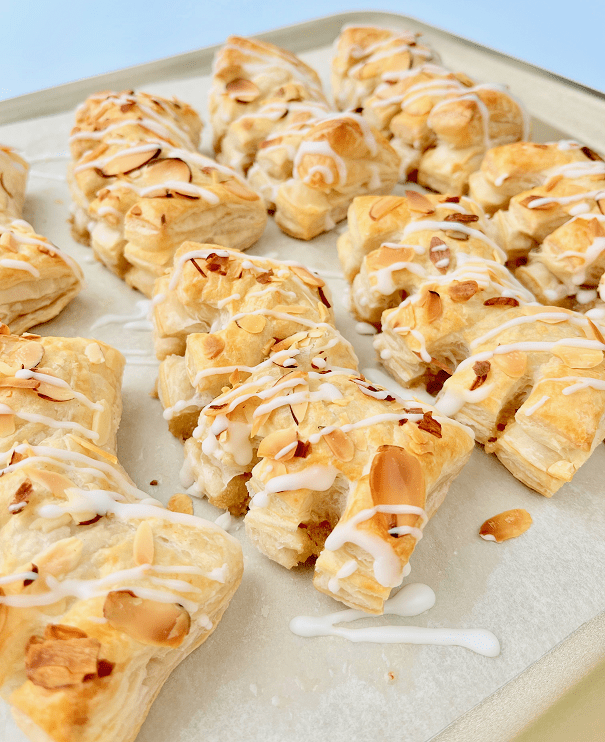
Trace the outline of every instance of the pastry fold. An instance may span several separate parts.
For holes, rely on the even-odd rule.
[[[605,436],[605,344],[601,326],[581,314],[558,307],[525,305],[494,312],[467,330],[471,354],[445,383],[436,405],[440,411],[471,427],[487,452],[493,452],[515,477],[542,495],[551,496],[566,482],[570,481],[575,473]]]
[[[54,318],[74,297],[83,286],[83,274],[76,262],[44,237],[36,233],[31,225],[20,218],[24,202],[27,177],[29,165],[9,147],[0,147],[0,322],[9,325],[14,333],[21,333],[36,325]]]
[[[389,193],[398,178],[399,157],[381,134],[371,128],[360,115],[350,112],[342,114],[331,112],[316,73],[292,54],[271,44],[232,36],[215,57],[213,83],[209,100],[217,160],[248,174],[249,183],[263,195],[266,206],[284,233],[307,240],[333,228],[344,217],[352,197],[366,193]]]
[[[467,193],[470,175],[479,169],[484,155],[489,148],[528,138],[529,132],[529,119],[521,104],[501,85],[476,83],[463,73],[453,72],[433,64],[426,64],[395,76],[383,75],[383,80],[363,103],[365,119],[389,137],[392,145],[401,156],[401,174],[404,179],[413,174],[418,183],[439,192],[460,195]]]
[[[242,561],[240,544],[217,526],[185,513],[171,511],[136,488],[115,457],[115,442],[121,407],[119,390],[124,358],[108,345],[93,340],[11,335],[0,334],[0,633],[0,688],[3,697],[10,703],[17,723],[32,740],[60,742],[133,742],[151,704],[172,669],[213,631],[241,579]]]
[[[184,103],[128,92],[99,94],[87,100],[78,111],[71,139],[73,162],[68,177],[75,204],[73,223],[75,237],[91,245],[96,255],[108,268],[147,296],[151,295],[153,283],[172,263],[174,253],[183,241],[194,239],[216,242],[235,249],[246,250],[260,237],[266,223],[266,213],[260,197],[232,170],[199,153],[197,147],[201,122],[193,110]]]

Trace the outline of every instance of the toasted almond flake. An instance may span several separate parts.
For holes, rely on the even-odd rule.
[[[260,334],[264,329],[267,321],[265,316],[249,314],[236,320],[236,324],[242,329],[251,334]]]
[[[586,156],[589,160],[596,161],[601,161],[604,159],[600,155],[593,150],[586,146],[582,146],[581,150]]]
[[[451,284],[448,289],[449,295],[453,302],[462,303],[468,301],[478,292],[479,288],[477,282],[473,280],[460,282],[456,281]]]
[[[24,379],[12,377],[7,377],[0,380],[0,388],[6,388],[37,389],[40,384],[40,382],[34,379]]]
[[[478,361],[473,364],[473,370],[476,376],[470,388],[470,391],[473,391],[483,385],[486,380],[490,370],[491,366],[490,361]]]
[[[519,301],[513,297],[505,297],[502,296],[498,297],[493,297],[484,301],[484,306],[512,307],[516,307],[519,306]]]
[[[417,424],[418,428],[438,438],[442,438],[442,426],[438,421],[434,419],[432,411],[428,411],[423,414],[422,420],[418,421]]]
[[[492,540],[499,543],[506,540],[517,537],[528,530],[533,522],[530,514],[525,509],[515,509],[503,512],[485,521],[482,525],[479,531],[479,535],[485,540]]]
[[[498,367],[502,371],[511,378],[519,378],[524,375],[527,367],[527,354],[521,351],[512,351],[505,354],[498,354],[493,356],[492,363]]]
[[[429,324],[433,323],[442,316],[443,310],[443,305],[439,293],[429,290],[427,296],[425,305],[426,319]]]
[[[0,323],[0,335],[10,335],[11,333],[9,327],[5,324],[1,322]]]
[[[170,499],[167,506],[169,511],[193,515],[194,511],[193,504],[191,497],[184,493],[175,493]]]
[[[556,175],[548,180],[544,187],[545,191],[548,192],[552,191],[560,181],[564,179],[562,175]]]
[[[220,336],[212,334],[205,334],[200,339],[200,348],[202,353],[207,359],[212,360],[221,354],[225,347],[225,342]]]
[[[350,436],[343,432],[339,427],[323,436],[323,438],[335,457],[341,461],[346,462],[351,461],[355,455],[355,446],[353,441]]]
[[[586,336],[590,339],[594,339],[604,344],[605,346],[605,338],[595,323],[587,317],[588,321],[588,326],[584,329]]]
[[[409,208],[413,211],[429,214],[435,212],[435,207],[429,199],[424,195],[416,191],[406,190],[405,195],[408,200]]]
[[[247,201],[254,201],[259,200],[260,196],[253,190],[245,186],[239,181],[233,178],[232,180],[224,181],[222,186],[229,192],[237,197]]]
[[[263,426],[268,420],[272,412],[268,412],[255,418],[254,418],[250,434],[250,438],[256,437]]]
[[[469,241],[469,235],[465,232],[457,230],[447,230],[446,233],[447,236],[458,241]]]
[[[89,344],[85,347],[84,352],[89,361],[94,364],[100,364],[105,362],[105,358],[101,348],[98,343],[93,342]]]
[[[374,505],[400,505],[405,504],[424,508],[426,499],[426,490],[423,470],[418,459],[401,447],[393,445],[381,445],[378,449],[372,460],[369,478],[370,491]],[[382,516],[387,520],[388,527],[410,525],[417,526],[419,516],[405,514],[393,515],[387,514]]]
[[[14,434],[16,428],[15,425],[15,416],[12,414],[0,414],[0,438],[8,436]]]
[[[306,284],[310,286],[321,287],[325,286],[325,281],[320,277],[311,273],[309,270],[302,266],[293,265],[289,266],[291,271]]]
[[[578,347],[561,345],[553,348],[552,353],[563,361],[569,367],[575,369],[587,369],[592,368],[603,362],[603,351],[597,349],[583,348]]]
[[[50,638],[42,639],[33,635],[27,645],[25,657],[25,668],[28,679],[35,685],[51,690],[77,685],[83,682],[87,675],[96,676],[98,657],[101,645],[98,640],[87,636],[70,638]]]
[[[431,261],[437,268],[441,274],[445,274],[448,269],[451,256],[450,250],[446,243],[437,236],[433,236],[430,243],[429,252],[429,257]]]
[[[11,365],[15,365],[19,368],[30,369],[34,368],[39,365],[44,355],[44,348],[41,343],[34,341],[30,341],[18,345],[16,349],[11,353],[10,360]]]
[[[155,160],[149,163],[145,172],[145,180],[149,185],[160,184],[166,181],[179,181],[189,183],[192,179],[192,174],[189,165],[180,158],[172,158],[168,159]]]
[[[265,437],[259,445],[257,453],[259,457],[266,457],[274,459],[277,455],[287,447],[292,446],[290,451],[281,456],[279,460],[286,461],[293,457],[295,453],[295,448],[293,445],[297,440],[297,431],[295,427],[274,431]]]
[[[70,438],[76,442],[80,446],[104,458],[114,464],[118,463],[117,457],[92,443],[89,441],[74,434],[68,434]]]
[[[381,219],[400,205],[402,201],[401,197],[391,196],[384,196],[376,199],[370,208],[369,212],[369,216],[372,221],[377,221]]]
[[[547,473],[560,480],[567,482],[570,482],[576,470],[573,464],[567,461],[558,461],[547,468]]]
[[[75,399],[75,395],[71,389],[67,389],[45,382],[39,382],[39,387],[35,390],[40,397],[59,402]]]
[[[530,207],[531,203],[538,199],[543,197],[535,195],[531,195],[519,201],[519,205],[527,208],[531,208],[532,211],[545,210],[549,210],[557,207],[557,203],[551,201],[537,205],[539,206]]]
[[[310,308],[302,305],[278,305],[274,307],[272,311],[288,314],[296,315],[305,314]]]
[[[238,78],[226,84],[226,92],[228,96],[237,102],[242,103],[250,103],[257,99],[260,94],[258,87],[251,81],[243,78]]]
[[[16,241],[14,240],[10,231],[6,231],[0,235],[0,245],[8,251],[11,252],[18,252],[17,245]]]
[[[330,314],[327,308],[322,302],[318,302],[317,305],[319,315],[322,322],[327,322],[330,318]]]
[[[147,645],[174,647],[180,646],[189,632],[190,626],[190,617],[186,610],[180,605],[175,603],[163,603],[151,600],[139,598],[129,590],[110,592],[106,597],[103,609],[103,614],[113,628],[122,631],[137,641]]]
[[[112,158],[100,171],[105,177],[109,177],[121,174],[127,174],[139,168],[148,163],[160,154],[161,148],[154,150],[149,150],[142,152],[127,152],[119,154]]]
[[[477,215],[473,214],[468,214],[455,212],[445,216],[443,220],[448,222],[467,223],[471,223],[476,222],[480,219]]]
[[[597,200],[597,205],[601,214],[605,214],[605,197],[601,199]]]
[[[133,558],[136,566],[144,564],[152,564],[154,556],[154,548],[153,533],[150,525],[148,521],[142,521],[137,528],[133,542]]]

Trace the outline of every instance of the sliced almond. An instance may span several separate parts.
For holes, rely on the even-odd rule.
[[[0,379],[0,388],[31,389],[36,389],[40,386],[40,382],[34,379],[26,379],[11,377],[8,377]]]
[[[303,421],[306,416],[309,404],[308,401],[290,404],[291,413],[294,420],[297,425],[303,422]],[[308,387],[306,383],[299,384],[293,388],[293,394],[303,393],[308,391]]]
[[[585,348],[561,345],[553,348],[552,353],[563,361],[569,367],[575,369],[588,369],[596,366],[603,362],[603,351],[596,349]]]
[[[325,286],[325,281],[318,276],[313,274],[303,266],[292,265],[288,268],[306,284],[310,286],[321,287]]]
[[[455,212],[449,214],[444,217],[443,221],[451,222],[464,223],[464,224],[476,222],[480,219],[477,215],[464,213]]]
[[[491,298],[483,302],[484,306],[512,307],[515,307],[519,306],[519,301],[513,297],[505,297],[501,296]]]
[[[460,282],[456,281],[451,284],[448,289],[449,295],[453,302],[462,303],[468,301],[478,292],[479,288],[477,282],[473,280]]]
[[[443,312],[443,304],[439,293],[429,290],[427,296],[425,304],[426,321],[430,324],[434,322],[442,316]]]
[[[419,429],[424,431],[438,438],[442,438],[442,426],[438,421],[434,419],[432,411],[428,411],[423,413],[423,418],[416,423]]]
[[[0,323],[0,336],[3,335],[10,335],[11,333],[9,327],[5,324],[1,322]]]
[[[405,195],[408,200],[409,208],[413,211],[420,212],[426,214],[430,214],[435,211],[435,207],[429,199],[424,195],[416,191],[406,190]]]
[[[25,479],[20,485],[14,494],[12,500],[9,504],[8,509],[11,514],[14,514],[22,511],[26,507],[29,502],[29,499],[33,491],[33,487],[31,482],[29,479]]]
[[[369,482],[372,499],[375,505],[411,505],[417,507],[424,508],[426,499],[426,488],[423,470],[417,458],[413,456],[401,447],[393,445],[382,445],[378,449],[372,460],[369,478]],[[389,527],[409,525],[416,526],[419,516],[412,514],[386,514],[385,516]]]
[[[239,103],[248,103],[252,102],[258,98],[260,94],[260,90],[258,88],[252,81],[242,78],[238,78],[230,82],[226,86],[226,91],[228,96]]]
[[[295,427],[274,431],[264,438],[259,445],[257,453],[259,457],[266,457],[274,459],[282,451],[288,447],[292,449],[278,458],[283,461],[288,460],[294,456],[296,448],[294,445],[297,440],[297,432]]]
[[[103,608],[103,614],[113,628],[122,631],[137,641],[148,645],[174,647],[180,646],[189,632],[190,626],[190,616],[182,606],[176,603],[164,603],[137,597],[131,590],[112,591],[106,597]]]
[[[429,251],[429,257],[431,261],[439,271],[439,272],[443,274],[447,273],[450,263],[451,254],[449,248],[443,240],[436,236],[431,239]]]
[[[242,329],[251,334],[259,334],[263,332],[267,322],[266,317],[262,315],[248,314],[236,320],[236,324]]]
[[[212,360],[221,354],[225,347],[225,342],[221,337],[213,334],[206,334],[200,338],[200,348],[202,353],[207,359]]]
[[[264,414],[254,418],[250,434],[251,439],[255,437],[263,426],[268,420],[271,415],[271,411]]]
[[[594,339],[604,344],[605,346],[605,338],[595,323],[591,319],[587,318],[588,320],[588,324],[584,331],[588,339]]]
[[[576,469],[571,462],[559,460],[547,468],[547,473],[560,480],[567,482],[571,481],[572,478],[575,473]]]
[[[530,514],[525,509],[515,509],[503,512],[485,521],[482,525],[479,531],[479,535],[485,540],[500,542],[517,537],[528,530],[533,522]]]
[[[492,361],[498,368],[511,378],[519,378],[524,375],[527,368],[527,354],[521,351],[512,351],[505,354],[497,354],[493,356]]]
[[[543,197],[535,195],[531,195],[519,201],[519,205],[527,208],[533,210],[549,210],[557,207],[557,203],[553,201],[549,201],[545,203],[539,204],[535,206],[531,206],[532,203],[542,198]]]
[[[42,344],[34,341],[19,344],[15,350],[11,353],[10,360],[11,365],[15,365],[19,368],[28,369],[32,369],[39,365],[44,355],[44,348]]]
[[[131,152],[127,151],[119,154],[112,158],[100,171],[105,177],[109,177],[121,174],[127,174],[139,168],[148,163],[160,154],[161,150],[159,147],[154,150],[148,150],[141,152]]]
[[[180,158],[169,158],[150,162],[145,172],[145,180],[150,185],[159,184],[168,181],[179,181],[189,183],[192,179],[192,173],[188,164]]]
[[[383,196],[385,197],[380,197],[371,205],[369,212],[369,216],[372,221],[377,221],[381,219],[396,208],[402,203],[401,197],[393,196]]]
[[[41,639],[33,636],[26,648],[25,667],[28,679],[34,684],[50,690],[77,685],[82,682],[87,675],[96,676],[98,657],[101,645],[98,640],[89,637]]]
[[[601,214],[605,214],[605,198],[602,198],[596,201],[597,205]]]
[[[237,197],[247,201],[254,201],[259,200],[260,196],[256,192],[242,184],[241,182],[235,179],[234,179],[223,182],[223,187],[228,191]]]
[[[114,464],[118,464],[118,460],[115,455],[108,452],[85,439],[73,434],[69,434],[69,437],[82,447],[109,461]]]
[[[75,393],[70,389],[63,388],[47,382],[40,382],[36,391],[40,397],[59,402],[75,399]]]
[[[286,314],[299,315],[304,314],[309,311],[309,307],[301,305],[278,305],[273,307],[273,311]]]
[[[133,557],[134,561],[137,566],[144,564],[152,564],[154,556],[154,548],[153,533],[148,521],[142,521],[137,528],[133,542]]]
[[[334,455],[338,460],[345,462],[351,461],[355,455],[355,446],[353,440],[344,432],[340,428],[336,428],[335,430],[323,436],[323,438]]]
[[[193,515],[194,511],[192,499],[189,495],[182,493],[177,493],[171,497],[168,503],[168,510],[185,514]]]
[[[14,239],[10,231],[5,231],[0,236],[0,245],[6,250],[10,252],[18,252],[18,243]]]

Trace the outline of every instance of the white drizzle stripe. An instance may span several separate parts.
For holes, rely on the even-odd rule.
[[[86,428],[78,423],[70,421],[59,421],[44,415],[29,413],[22,411],[16,411],[5,404],[0,404],[0,415],[13,415],[18,418],[31,423],[40,423],[52,428],[78,431],[83,435],[93,440],[98,440],[99,436],[97,432]]]

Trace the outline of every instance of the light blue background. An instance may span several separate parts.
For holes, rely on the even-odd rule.
[[[69,0],[0,0],[0,100],[58,84],[222,42],[229,33],[252,34],[328,14],[357,9],[389,10],[411,16],[543,67],[600,90],[605,90],[605,0],[575,0],[569,2],[534,0],[459,0],[381,0],[377,5],[368,0],[309,0],[305,2],[286,0],[131,0],[99,0],[92,2]]]

